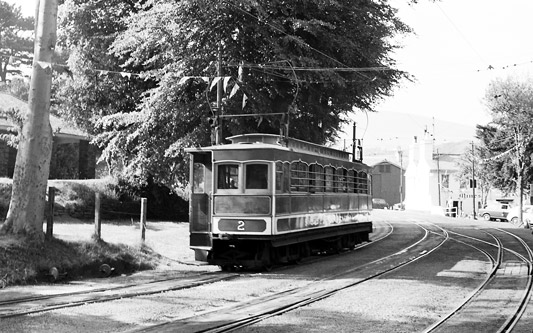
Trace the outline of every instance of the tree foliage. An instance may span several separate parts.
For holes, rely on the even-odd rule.
[[[56,75],[54,85],[56,107],[54,112],[65,119],[69,120],[90,133],[95,133],[94,125],[96,120],[104,116],[116,113],[134,111],[142,93],[145,89],[146,83],[128,79],[119,75],[102,75],[102,71],[123,71],[115,57],[108,54],[108,50],[117,33],[125,29],[122,19],[130,15],[137,7],[136,3],[141,1],[103,0],[66,0],[60,7],[58,35],[58,44],[60,51],[57,58],[64,59],[68,69],[63,71],[70,75]]]
[[[5,83],[8,73],[19,74],[22,72],[18,68],[22,64],[31,64],[31,56],[33,44],[31,33],[34,27],[33,18],[29,17],[23,17],[19,6],[12,5],[0,0],[0,81]]]
[[[481,141],[481,150],[484,172],[491,175],[493,186],[507,193],[511,193],[519,190],[522,194],[522,189],[533,180],[533,175],[531,167],[533,148],[533,125],[531,121],[533,117],[533,80],[528,78],[509,77],[505,79],[495,79],[486,90],[485,101],[492,118],[492,122],[485,126],[477,126],[477,136]]]
[[[470,188],[470,181],[474,178],[476,181],[476,195],[480,195],[482,199],[481,201],[484,206],[487,202],[487,198],[490,190],[493,186],[491,173],[487,173],[484,162],[484,156],[487,156],[487,152],[485,146],[474,145],[473,149],[467,148],[458,161],[459,171],[457,175],[462,188]]]
[[[409,28],[396,17],[396,10],[386,1],[289,1],[273,0],[258,2],[251,0],[231,0],[218,2],[201,0],[174,1],[168,0],[130,1],[66,0],[61,22],[62,44],[71,51],[70,61],[75,77],[61,94],[65,110],[74,119],[84,119],[86,127],[95,124],[96,141],[104,150],[104,156],[109,162],[123,167],[122,171],[133,179],[146,180],[150,175],[159,183],[173,186],[184,181],[186,160],[183,147],[208,144],[211,140],[209,119],[214,114],[213,105],[216,100],[216,89],[211,89],[214,77],[228,77],[222,105],[224,115],[238,114],[261,115],[254,117],[223,118],[223,136],[252,132],[279,133],[281,117],[262,114],[289,112],[289,136],[323,144],[334,139],[342,123],[354,108],[371,110],[376,101],[389,94],[407,74],[395,69],[395,62],[391,55],[396,47],[392,42],[394,36],[410,32]],[[136,73],[130,80],[118,75],[105,77],[109,84],[91,78],[88,69],[95,68]],[[219,55],[223,66],[222,76],[216,71]],[[132,95],[130,99],[117,97],[127,93]],[[131,86],[125,84],[135,80]]]

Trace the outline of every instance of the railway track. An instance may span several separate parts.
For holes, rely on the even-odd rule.
[[[0,319],[27,315],[29,314],[49,311],[93,303],[108,302],[119,299],[136,297],[183,289],[192,288],[207,284],[234,279],[243,276],[238,273],[212,272],[184,278],[185,277],[159,279],[151,281],[139,283],[129,283],[111,287],[93,288],[93,289],[47,295],[36,295],[0,300]],[[390,224],[386,224],[386,226],[381,228],[376,229],[376,233],[373,238],[373,242],[377,242],[386,238],[392,234],[394,227]],[[312,257],[303,264],[309,265],[323,260],[327,260],[327,257]],[[366,247],[373,243],[364,243],[356,246],[354,250]],[[287,269],[287,266],[282,266],[277,268],[278,271]],[[342,256],[348,252],[338,254]]]
[[[261,274],[285,279],[285,275],[296,276],[307,270],[304,266],[323,263],[327,266],[328,261],[350,262],[356,258],[361,263],[348,268],[349,264],[332,274],[314,279],[318,274],[308,275],[294,287],[278,288],[262,296],[253,295],[245,301],[219,303],[214,306],[204,306],[202,312],[189,312],[187,318],[177,313],[174,318],[158,319],[159,325],[145,327],[139,327],[133,332],[229,332],[305,306],[332,296],[343,297],[343,290],[381,277],[394,278],[395,271],[429,255],[434,254],[421,262],[428,262],[439,256],[436,251],[444,244],[460,243],[482,254],[490,266],[482,284],[477,278],[469,291],[465,301],[438,322],[427,328],[424,332],[444,332],[491,331],[495,332],[530,331],[521,329],[520,319],[523,315],[531,298],[531,264],[533,256],[531,250],[523,240],[505,230],[485,227],[481,230],[467,229],[460,231],[453,227],[440,227],[432,223],[414,222],[416,226],[407,231],[399,224],[376,224],[373,240],[358,247],[359,253],[346,252],[335,255],[312,257],[298,265],[277,267],[272,273]],[[205,282],[190,276],[189,282],[182,278],[167,281],[175,286],[164,287],[162,280],[148,284],[121,286],[122,290],[116,290],[108,298],[100,296],[111,294],[111,290],[100,290],[93,294],[81,292],[70,295],[53,295],[49,300],[25,298],[20,304],[0,302],[0,319],[84,304],[110,301],[120,298],[135,297],[173,290],[198,287],[210,282],[204,275]],[[253,283],[254,273],[217,273],[210,275],[213,279],[225,274],[230,281],[216,288],[231,288],[240,277],[240,284]],[[419,236],[403,243],[402,247],[383,246],[379,244],[393,244],[416,229]],[[391,251],[385,256],[376,254],[374,244]],[[146,285],[159,283],[159,290],[146,291]],[[484,322],[488,322],[487,327],[467,326]],[[392,235],[395,242],[379,243]],[[503,302],[487,304],[487,298]],[[418,327],[421,332],[431,321]],[[80,297],[77,303],[71,301],[73,297]],[[9,314],[8,307],[17,311]],[[493,295],[495,291],[500,293],[497,298]],[[484,277],[484,271],[480,271],[480,278]],[[406,270],[397,273],[405,276]],[[509,285],[519,287],[510,290]],[[177,287],[178,279],[183,285]],[[489,322],[488,318],[498,318]],[[501,298],[503,291],[507,296]],[[24,312],[24,307],[30,311]]]
[[[343,290],[349,288],[391,272],[411,263],[431,253],[441,246],[448,237],[446,231],[433,227],[433,231],[426,226],[418,225],[425,230],[423,237],[412,244],[390,255],[354,268],[316,280],[302,287],[282,291],[214,311],[210,311],[187,318],[175,320],[160,324],[135,330],[131,332],[229,332],[239,328],[245,327],[266,319],[310,304],[326,298]]]
[[[184,289],[196,287],[200,285],[233,279],[239,277],[239,274],[221,273],[208,273],[186,278],[181,277],[177,278],[163,279],[144,283],[135,283],[117,286],[50,295],[36,295],[25,297],[1,300],[0,303],[0,319],[21,316],[36,313],[83,305],[92,303],[107,302],[119,299],[136,297],[144,295],[149,295],[168,291]]]
[[[492,269],[483,282],[474,291],[469,297],[465,298],[461,304],[442,319],[427,328],[424,332],[448,332],[489,331],[498,326],[497,332],[511,332],[518,323],[527,306],[532,290],[532,270],[533,252],[523,239],[507,231],[493,228],[486,232],[495,242],[489,242],[480,238],[474,237],[451,231],[447,231],[454,236],[452,240],[463,243],[485,254],[491,261]],[[497,255],[493,256],[485,249],[487,245],[497,249]],[[520,249],[509,249],[510,245],[519,245]],[[503,244],[501,238],[505,238],[506,248]]]

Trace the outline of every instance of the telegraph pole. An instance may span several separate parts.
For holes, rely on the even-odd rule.
[[[442,186],[441,182],[442,182],[440,174],[440,157],[438,149],[437,150],[436,152],[437,156],[437,175],[438,197],[438,203],[440,207],[441,205],[441,190]]]
[[[475,190],[476,186],[475,175],[475,158],[474,154],[475,154],[474,146],[474,142],[472,140],[472,181],[473,201],[473,218],[476,219],[476,201]]]
[[[403,205],[403,152],[401,149],[401,147],[399,147],[398,154],[399,154],[400,168],[400,209],[402,209]]]

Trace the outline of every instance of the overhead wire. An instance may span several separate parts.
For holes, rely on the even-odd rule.
[[[470,42],[462,32],[453,21],[442,8],[437,2],[433,2],[441,12],[442,12],[445,17],[458,33],[461,37],[479,58],[483,63],[487,63],[483,57],[481,55],[473,46]]]
[[[285,35],[300,44],[325,57],[341,65],[346,68],[348,68],[348,66],[340,61],[315,48],[308,44],[293,36],[288,34],[282,29],[276,26],[271,23],[266,21],[255,15],[244,10],[238,6],[230,2],[226,2],[231,6],[243,13],[254,18],[260,22],[264,23],[273,29]],[[370,79],[365,75],[360,73],[358,74],[368,79]]]

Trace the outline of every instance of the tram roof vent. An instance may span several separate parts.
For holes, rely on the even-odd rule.
[[[256,133],[252,134],[246,134],[233,136],[226,139],[230,140],[234,144],[240,143],[242,144],[261,143],[279,145],[280,143],[279,139],[279,135],[269,134]]]
[[[350,154],[347,152],[324,146],[292,138],[288,138],[287,142],[283,145],[279,135],[269,134],[256,133],[252,134],[243,134],[226,138],[234,144],[248,144],[259,143],[276,145],[281,146],[287,146],[289,149],[300,152],[310,153],[323,156],[331,157],[344,160],[350,160]]]

